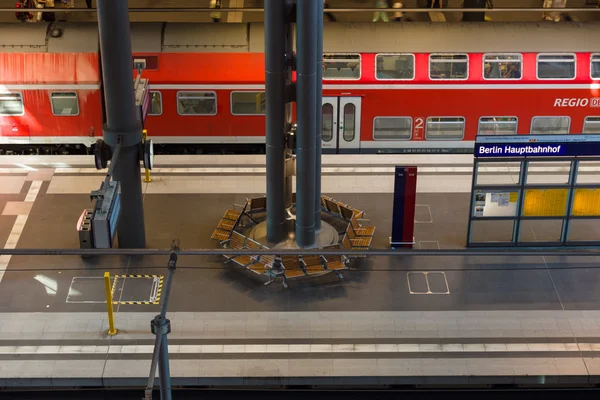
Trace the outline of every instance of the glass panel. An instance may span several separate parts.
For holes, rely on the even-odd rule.
[[[374,120],[373,140],[407,140],[411,138],[412,132],[412,119],[409,117],[376,117]]]
[[[343,118],[344,122],[344,126],[343,137],[346,142],[351,142],[355,137],[355,104],[349,103],[344,106],[344,114]]]
[[[430,57],[430,79],[467,79],[468,75],[468,56],[465,54],[432,54]]]
[[[600,162],[596,161],[578,161],[578,169],[576,179],[576,184],[600,184]]]
[[[67,93],[52,93],[51,96],[52,110],[54,115],[63,116],[75,116],[79,114],[78,101],[77,97],[77,93],[73,92]]]
[[[520,79],[522,75],[522,59],[521,55],[499,54],[486,54],[484,57],[484,79]]]
[[[532,122],[531,130],[531,134],[569,134],[570,117],[533,117]]]
[[[518,122],[516,117],[482,117],[479,121],[479,128],[478,135],[515,135],[517,132],[517,126]]]
[[[483,221],[473,220],[471,227],[471,242],[476,243],[499,242],[512,242],[513,237],[514,225],[514,220],[485,220]]]
[[[583,132],[581,133],[588,134],[600,134],[600,117],[586,117],[584,123]]]
[[[24,108],[22,98],[20,93],[4,93],[0,95],[0,115],[20,115],[24,113]]]
[[[360,55],[356,54],[323,54],[323,79],[332,79],[355,80],[360,79],[361,73],[361,62]]]
[[[217,111],[216,100],[216,94],[213,92],[180,92],[177,94],[178,108],[178,113],[181,115],[215,115]]]
[[[156,91],[151,91],[150,93],[151,97],[150,108],[148,115],[161,115],[162,113],[162,96],[160,92]]]
[[[575,190],[571,215],[576,216],[600,216],[600,189],[595,189],[579,188]]]
[[[519,242],[523,243],[542,242],[559,242],[561,238],[563,224],[563,220],[522,220],[521,223]]]
[[[327,103],[322,106],[322,114],[323,112],[322,121],[322,140],[327,143],[333,139],[333,128],[334,130],[333,124],[334,120],[333,109],[333,104]]]
[[[409,80],[414,79],[414,55],[410,54],[400,54],[396,55],[376,55],[376,78],[380,80]]]
[[[542,162],[532,162],[534,161],[528,163],[528,168],[526,180],[526,184],[542,184],[565,185],[569,183],[569,179],[571,166],[571,161]]]
[[[523,207],[523,216],[557,217],[566,215],[566,207],[569,189],[525,189],[525,199]]]
[[[598,225],[599,221],[596,219],[570,219],[569,236],[567,237],[567,241],[578,241],[582,242],[591,241],[600,241],[600,229],[598,229]]]
[[[427,117],[426,132],[426,139],[444,139],[461,140],[464,134],[464,126],[465,120],[461,117]]]
[[[519,184],[520,170],[521,162],[478,162],[477,167],[476,185],[515,185]]]
[[[600,79],[600,55],[592,55],[591,62],[591,77],[594,79]]]
[[[266,101],[265,92],[232,92],[231,99],[231,113],[234,115],[265,115]]]
[[[575,78],[575,55],[538,55],[537,72],[539,79],[571,79]]]
[[[476,190],[475,195],[474,213],[473,217],[512,217],[517,215],[517,206],[519,191],[500,191],[496,190],[492,191],[482,190]]]

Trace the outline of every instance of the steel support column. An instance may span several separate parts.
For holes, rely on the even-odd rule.
[[[264,4],[265,10],[264,16],[265,24],[265,85],[266,107],[266,161],[267,225],[267,240],[272,243],[278,243],[286,237],[285,189],[285,154],[286,150],[285,131],[285,76],[286,66],[285,43],[285,19],[286,5],[284,0],[265,0]]]
[[[141,125],[136,118],[135,99],[133,84],[133,70],[128,1],[98,0],[97,5],[103,84],[105,98],[106,120],[103,130],[105,142],[113,148],[119,143],[122,147],[117,158],[112,160],[115,164],[113,179],[121,183],[121,215],[118,228],[118,240],[120,248],[144,248],[146,244],[140,166],[139,146],[142,136]]]
[[[316,50],[317,31],[314,24],[317,19],[317,0],[297,0],[297,36],[296,40],[297,58],[297,139],[296,152],[297,156],[296,177],[296,241],[299,247],[305,248],[315,245],[315,178],[316,156],[316,108],[315,104],[317,84],[316,65]]]
[[[317,0],[317,6],[316,25],[317,29],[316,48],[316,98],[315,102],[316,112],[316,153],[315,176],[315,232],[321,230],[321,172],[322,164],[321,160],[322,152],[322,85],[323,63],[323,31],[324,9],[324,1]]]

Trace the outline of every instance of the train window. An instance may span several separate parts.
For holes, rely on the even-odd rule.
[[[537,79],[575,79],[575,55],[561,54],[537,54]]]
[[[347,103],[344,107],[343,114],[343,120],[344,124],[343,129],[343,137],[346,142],[350,142],[354,140],[355,136],[356,109],[355,105],[351,103]]]
[[[414,71],[415,59],[413,54],[376,54],[376,79],[381,80],[410,80],[414,79]]]
[[[77,93],[73,92],[60,92],[58,93],[51,93],[51,97],[52,111],[54,115],[61,116],[75,116],[79,115],[78,98]]]
[[[594,79],[600,79],[600,54],[595,54],[591,56],[591,78]]]
[[[570,117],[555,116],[547,117],[533,117],[531,127],[531,134],[569,134]]]
[[[522,56],[519,54],[485,54],[483,58],[483,73],[484,79],[494,80],[495,79],[520,79],[522,76]]]
[[[231,113],[234,115],[265,115],[266,99],[265,92],[231,92]]]
[[[162,115],[162,96],[161,92],[157,91],[151,91],[149,92],[151,97],[150,102],[150,108],[148,112],[148,115],[154,116],[158,116]]]
[[[410,140],[412,133],[412,118],[408,117],[375,117],[373,125],[373,140]]]
[[[428,117],[426,124],[426,139],[431,140],[460,140],[464,137],[465,122],[465,118],[461,117]]]
[[[455,80],[464,80],[468,78],[468,54],[431,54],[429,60],[429,75],[430,79]]]
[[[24,108],[22,96],[20,93],[0,93],[0,115],[6,116],[23,115],[24,113]]]
[[[327,143],[333,139],[333,122],[334,113],[333,104],[327,103],[322,105],[322,140]]]
[[[515,135],[517,132],[517,128],[518,122],[516,117],[481,117],[479,121],[478,135]]]
[[[600,117],[586,117],[584,123],[583,132],[581,133],[586,134],[600,134]]]
[[[217,111],[217,104],[216,93],[212,92],[178,92],[177,95],[178,115],[216,115]]]
[[[334,54],[328,53],[323,53],[323,79],[330,80],[358,80],[361,76],[361,59],[359,54],[342,54],[338,53]]]

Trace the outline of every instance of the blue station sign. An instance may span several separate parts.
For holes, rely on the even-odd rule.
[[[600,156],[600,135],[520,135],[511,137],[487,136],[477,137],[475,145],[474,153],[476,157],[562,157],[589,156]]]

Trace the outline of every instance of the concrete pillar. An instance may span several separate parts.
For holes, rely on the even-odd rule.
[[[316,99],[317,82],[316,65],[316,52],[317,30],[314,25],[317,18],[317,3],[322,0],[297,0],[297,45],[297,139],[296,152],[297,156],[296,173],[296,241],[299,247],[303,248],[312,247],[315,243],[315,178],[316,156],[316,107],[314,103]]]
[[[285,153],[286,149],[285,132],[285,66],[285,2],[281,0],[265,0],[264,4],[265,34],[265,62],[266,116],[266,161],[267,223],[267,240],[272,243],[278,243],[286,237],[285,189]]]
[[[322,150],[322,95],[323,51],[323,31],[324,9],[323,1],[317,0],[317,5],[316,26],[317,30],[316,47],[316,56],[317,60],[316,67],[316,98],[315,102],[316,112],[316,141],[315,198],[315,229],[318,233],[321,227],[321,172],[322,164],[321,160]]]
[[[122,147],[117,160],[111,160],[116,163],[113,178],[121,183],[121,214],[118,229],[119,248],[145,248],[146,244],[140,166],[139,147],[142,137],[141,126],[136,117],[135,98],[133,84],[133,67],[128,6],[128,0],[97,0],[97,5],[103,84],[105,98],[106,120],[103,130],[105,142],[113,148],[119,143]]]

